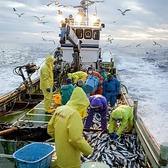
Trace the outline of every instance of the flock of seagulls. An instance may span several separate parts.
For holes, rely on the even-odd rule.
[[[113,39],[111,35],[108,35],[107,42],[108,42],[111,43],[113,43],[111,42],[115,39],[114,38]],[[161,47],[163,46],[155,41],[152,42],[154,43],[153,46],[157,45]],[[134,47],[141,47],[143,45],[140,44],[138,44]],[[131,45],[126,45],[125,47],[127,48],[133,46]],[[104,46],[105,48],[108,44],[109,43],[105,43],[107,44]],[[148,54],[148,52],[145,53]],[[117,45],[118,45],[118,44],[117,43]],[[155,50],[154,51],[155,53]]]
[[[45,5],[48,6],[48,7],[53,4],[59,7],[62,7],[67,8],[71,6],[71,7],[76,8],[81,8],[86,9],[86,7],[90,6],[95,3],[103,2],[105,2],[100,0],[98,1],[87,0],[83,0],[79,3],[81,4],[76,6],[67,5],[63,5],[58,2],[60,1],[51,1],[47,4]],[[39,20],[38,24],[39,23],[45,24],[50,22],[44,22],[43,19],[47,16],[45,15],[40,17],[38,16],[33,16],[31,17],[37,18],[38,22]],[[117,10],[120,11],[123,16],[125,16],[125,13],[131,11],[131,9],[127,9],[123,10],[119,9]],[[16,8],[13,8],[13,10],[18,17],[20,17],[26,13],[21,13],[19,14],[15,12],[17,11]],[[107,42],[112,43],[112,41],[115,39],[110,37],[112,36],[110,35],[109,34],[107,41]],[[153,46],[157,45],[161,47],[163,47],[160,44],[155,41],[152,42],[154,43]],[[52,31],[42,31],[44,32],[40,32],[43,33],[48,33]],[[58,14],[62,14],[61,10],[58,10]],[[42,40],[46,42],[47,40],[46,39],[42,37]],[[140,47],[141,45],[142,44],[137,44],[136,47]],[[48,41],[52,41],[55,45],[55,41],[53,40],[49,40]],[[132,45],[128,45],[125,47],[129,47]],[[112,22],[115,23],[116,23],[116,21]]]
[[[48,7],[53,4],[58,7],[68,8],[71,7],[76,8],[80,8],[80,7],[84,9],[89,6],[90,6],[95,3],[103,2],[105,1],[99,0],[95,1],[91,0],[81,0],[80,6],[65,5],[61,4],[60,4],[59,0],[55,1],[51,1],[47,4],[45,5]],[[47,17],[45,16],[47,15],[45,15],[40,17],[38,16],[31,16],[37,19],[38,21],[38,23],[43,24],[50,23],[42,20]],[[13,10],[18,17],[20,18],[26,13],[18,13],[16,8],[13,7]],[[46,41],[50,41],[54,43],[52,44],[55,44],[55,41],[53,40],[47,40],[43,37],[42,36],[42,40],[46,42]],[[40,33],[48,33],[52,31],[50,31],[43,31]],[[62,11],[60,10],[58,10],[58,14],[62,14]],[[110,43],[111,43],[113,39],[109,39]]]
[[[87,0],[83,0],[79,3],[81,4],[77,6],[67,5],[60,4],[59,1],[51,1],[45,6],[49,6],[48,7],[53,4],[59,7],[69,8],[70,7],[77,8],[81,8],[86,9],[86,7],[90,6],[95,3],[105,2],[100,0],[98,1]]]
[[[131,11],[131,9],[127,9],[123,11],[124,10],[118,9],[118,12],[119,10],[124,17],[125,15],[125,13]],[[114,39],[115,38],[111,38],[111,35],[108,35],[108,37],[107,42],[112,43],[112,42]],[[157,45],[161,47],[162,47],[161,44],[160,44],[155,41],[152,42],[154,43],[153,46]],[[141,45],[142,44],[137,44],[136,47],[140,47]],[[133,46],[131,45],[127,45],[126,48],[129,47]],[[115,21],[112,23],[116,23],[116,21]],[[155,53],[155,50],[154,51]]]
[[[50,22],[44,22],[43,19],[48,15],[45,15],[40,17],[38,16],[33,16],[31,17],[37,18],[38,22],[38,23],[45,24]],[[19,13],[21,14],[16,13],[17,9],[15,8],[13,8],[13,10],[18,17],[20,17],[26,13]],[[53,40],[46,40],[46,39],[42,37],[42,40],[46,42],[47,41],[52,41],[55,45],[55,41]],[[53,31],[42,31],[44,32],[40,32],[43,33],[48,33]],[[56,2],[59,3],[56,1],[54,1],[51,3],[55,2],[56,5]]]

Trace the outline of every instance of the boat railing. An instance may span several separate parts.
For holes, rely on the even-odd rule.
[[[74,21],[75,22],[70,22],[69,25],[73,27],[94,27],[97,28],[95,27],[100,28],[101,25],[100,22],[94,22],[84,21],[80,22]]]
[[[15,102],[21,100],[21,97],[23,97],[23,93],[25,93],[26,95],[27,91],[26,88],[24,84],[21,84],[19,87],[12,91],[1,96],[0,99],[0,113],[1,111],[5,111],[11,106],[12,106],[13,103],[10,102]],[[39,77],[38,77],[34,79],[32,83],[30,88],[29,89],[29,94],[30,94],[36,91],[37,90],[39,90],[39,81],[40,81]]]
[[[157,143],[155,139],[150,132],[137,112],[138,105],[138,101],[136,100],[133,101],[128,94],[126,89],[125,87],[121,87],[121,91],[123,98],[124,101],[125,99],[125,104],[130,105],[128,106],[134,107],[134,127],[136,131],[139,141],[140,140],[142,147],[143,148],[147,167],[159,168],[168,164],[168,161],[165,159],[167,157],[166,152],[168,152],[168,144],[163,143],[160,145]],[[165,156],[166,154],[166,157]]]

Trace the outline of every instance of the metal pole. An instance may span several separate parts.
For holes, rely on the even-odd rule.
[[[87,2],[87,27],[88,25],[89,20],[88,17],[88,0]]]
[[[136,121],[137,119],[137,114],[138,102],[137,100],[134,100],[134,107],[133,111],[134,109],[133,113],[134,111],[134,117]]]

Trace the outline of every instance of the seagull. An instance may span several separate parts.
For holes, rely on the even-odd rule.
[[[142,46],[141,45],[141,44],[137,44],[136,47]]]
[[[45,15],[41,17],[36,16],[32,16],[38,19],[40,21],[42,21],[43,18],[47,16]]]
[[[112,40],[114,40],[114,38],[110,39],[112,38],[108,38],[107,42],[108,42],[112,43]]]
[[[46,42],[47,40],[46,39],[42,37],[42,40]]]
[[[37,22],[40,23],[45,24],[50,22],[44,22],[40,21],[42,22]]]
[[[160,44],[154,41],[152,42],[154,42],[153,46],[156,45],[160,45],[158,46],[162,47]]]
[[[24,14],[26,13],[22,13],[20,14],[16,13],[15,14],[19,16],[17,17],[20,17]]]
[[[58,10],[58,15],[62,15],[62,11],[60,10]]]
[[[124,16],[127,11],[132,11],[129,9],[125,9],[127,10],[123,11],[121,9],[117,9],[121,12],[121,14]]]
[[[55,41],[53,40],[48,40],[51,41],[55,44]]]
[[[40,33],[47,33],[52,32],[54,31],[43,31]]]
[[[109,38],[113,36],[111,35],[104,35],[107,36]]]
[[[49,2],[46,6],[50,6],[51,4],[55,3],[55,5],[58,5],[59,3],[59,1],[53,1]]]
[[[58,7],[61,7],[68,8],[72,5],[58,5]]]
[[[17,11],[16,8],[13,8],[13,11]]]

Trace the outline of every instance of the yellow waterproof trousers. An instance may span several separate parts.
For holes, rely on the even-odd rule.
[[[46,112],[49,112],[52,102],[53,91],[52,93],[52,91],[48,92],[45,90],[41,90],[43,91],[44,99],[44,107]]]

